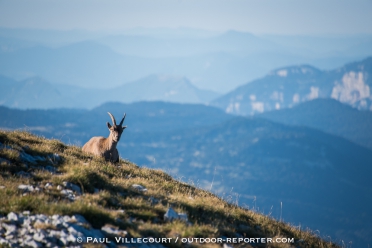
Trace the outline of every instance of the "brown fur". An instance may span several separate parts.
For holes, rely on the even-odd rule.
[[[93,137],[81,148],[85,152],[90,153],[100,157],[104,157],[108,161],[115,162],[119,162],[119,155],[118,151],[116,147],[119,140],[123,131],[127,127],[122,125],[125,118],[125,114],[122,120],[117,127],[115,119],[109,112],[113,123],[112,127],[107,121],[107,124],[110,134],[107,138],[103,137]]]

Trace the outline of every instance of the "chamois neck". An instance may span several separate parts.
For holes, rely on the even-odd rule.
[[[118,142],[113,140],[113,136],[110,132],[110,136],[109,134],[108,138],[106,138],[106,143],[107,147],[109,150],[117,148],[116,147],[117,143]]]

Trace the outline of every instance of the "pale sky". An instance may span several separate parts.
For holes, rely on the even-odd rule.
[[[219,31],[233,30],[244,31],[259,34],[348,34],[365,33],[372,34],[372,0],[0,0],[0,27],[21,28],[56,29],[63,30],[80,29],[100,31],[119,31],[137,27],[152,28],[172,28],[185,27]]]

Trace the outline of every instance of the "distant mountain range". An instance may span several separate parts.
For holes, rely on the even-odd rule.
[[[372,133],[371,129],[372,125],[372,111],[360,111],[336,100],[332,99],[314,99],[314,100],[303,103],[291,108],[266,112],[256,116],[263,118],[279,123],[290,125],[311,127],[325,132],[331,134],[345,138],[355,143],[370,149],[372,150]]]
[[[368,35],[363,36],[353,35],[345,37],[259,36],[248,33],[233,31],[222,33],[203,32],[196,30],[149,30],[116,34],[98,33],[75,30],[68,31],[18,29],[8,29],[0,28],[0,74],[19,80],[37,76],[54,83],[73,85],[86,88],[111,88],[119,86],[126,82],[138,80],[152,74],[178,75],[189,78],[191,82],[199,88],[207,89],[223,93],[230,91],[245,82],[250,81],[262,76],[270,70],[287,65],[308,63],[323,69],[330,69],[338,67],[350,61],[359,60],[372,55],[372,36]]]
[[[108,101],[116,101],[127,103],[138,101],[163,101],[183,103],[208,103],[223,110],[228,113],[239,115],[251,115],[269,111],[290,108],[300,103],[320,98],[336,100],[361,110],[372,110],[372,95],[371,91],[372,83],[372,56],[362,61],[348,64],[340,68],[329,71],[323,71],[307,65],[284,67],[273,71],[264,77],[248,83],[222,96],[213,91],[200,89],[193,85],[187,78],[183,77],[160,75],[152,75],[117,87],[105,89],[83,88],[77,86],[58,84],[52,84],[41,78],[37,77],[30,78],[19,82],[4,76],[0,76],[0,105],[24,109],[29,108],[92,108]]]
[[[292,107],[297,104],[319,98],[331,98],[347,104],[361,110],[372,110],[372,95],[371,91],[372,83],[372,56],[362,61],[351,63],[337,69],[329,71],[323,71],[307,65],[284,67],[273,71],[266,76],[243,85],[211,102],[211,105],[218,107],[229,113],[241,115],[251,115],[268,111]]]
[[[128,103],[138,101],[163,101],[183,103],[206,103],[215,98],[218,94],[208,90],[202,90],[195,87],[187,78],[152,75],[140,80],[122,85],[111,89],[90,89],[67,85],[58,85],[52,84],[38,77],[30,78],[19,82],[0,75],[0,105],[24,109],[34,108],[39,109],[64,108],[92,108],[108,101],[119,101],[124,103]]]
[[[371,174],[372,154],[371,150],[344,139],[311,128],[287,126],[263,119],[264,116],[247,118],[230,115],[219,109],[203,105],[166,103],[162,102],[139,102],[134,104],[107,103],[91,110],[19,110],[0,107],[0,126],[4,128],[23,128],[50,138],[57,138],[69,143],[81,145],[92,136],[107,136],[108,132],[105,123],[110,120],[106,112],[110,111],[119,119],[125,111],[127,115],[125,123],[128,127],[124,133],[118,147],[121,156],[144,166],[162,169],[181,179],[218,193],[226,199],[279,218],[282,204],[282,218],[293,224],[320,230],[320,235],[330,235],[333,240],[347,242],[351,240],[355,246],[371,242],[372,230],[369,224],[372,220],[369,212],[372,206],[372,185],[370,180]],[[329,129],[342,130],[346,133],[351,133],[356,129],[364,129],[368,138],[371,129],[363,128],[363,120],[368,120],[370,111],[360,112],[359,122],[329,122],[318,106],[328,109],[330,117],[339,115],[341,120],[346,120],[355,116],[355,110],[331,100],[316,101],[303,104],[303,109],[317,113],[318,119],[323,118]],[[287,111],[300,111],[302,105]],[[344,107],[350,111],[339,111]]]

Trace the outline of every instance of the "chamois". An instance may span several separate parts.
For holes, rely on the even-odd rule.
[[[107,138],[103,137],[93,137],[82,147],[82,151],[106,158],[104,159],[111,162],[119,162],[119,156],[118,151],[116,147],[119,140],[123,131],[127,126],[122,126],[123,123],[126,116],[125,114],[119,125],[116,125],[116,121],[113,115],[109,112],[113,125],[112,127],[108,121],[107,126],[110,132],[109,136]]]

